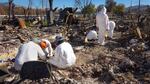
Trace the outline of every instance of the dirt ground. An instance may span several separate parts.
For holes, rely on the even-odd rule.
[[[61,72],[53,71],[53,72],[56,77],[56,78],[60,79],[61,84],[149,84],[150,82],[150,50],[148,49],[144,50],[140,52],[134,52],[134,46],[133,49],[131,45],[129,45],[129,40],[122,40],[123,37],[121,37],[121,32],[114,31],[114,38],[110,40],[106,39],[106,43],[103,47],[97,44],[85,44],[81,46],[74,46],[74,50],[77,57],[77,59],[76,63],[73,67],[63,70],[58,70]],[[30,32],[34,29],[30,28],[32,29],[22,30],[25,31],[21,33],[19,32],[15,32],[21,35],[27,34],[26,38],[34,35],[35,36],[41,36],[41,39],[45,37],[50,39],[49,35],[53,35],[49,33],[53,31],[46,28],[41,30],[37,30],[34,32]],[[36,82],[31,82],[30,80],[26,80],[21,84],[39,84]],[[13,47],[10,49],[17,48],[18,48],[21,43],[21,39],[15,45],[11,44]],[[40,84],[46,83],[50,83],[48,79],[44,79],[40,81]],[[26,41],[29,40],[24,37],[25,36],[20,36]],[[16,36],[16,40],[19,40]],[[9,49],[12,46],[8,46]],[[7,49],[7,47],[3,47],[6,48],[3,50]],[[14,33],[13,35],[9,36],[13,37]],[[3,32],[7,32],[9,31],[5,31]],[[5,40],[1,40],[1,42],[3,41]],[[26,33],[29,32],[29,34]]]
[[[83,50],[76,52],[76,54],[78,59],[77,60],[76,68],[74,69],[73,67],[73,72],[69,75],[71,75],[70,77],[80,81],[84,84],[99,84],[104,83],[108,84],[110,83],[117,84],[115,83],[124,84],[122,83],[127,84],[136,83],[134,84],[141,83],[148,84],[150,81],[150,73],[149,63],[150,51],[148,50],[141,53],[140,54],[134,53],[124,47],[118,42],[117,41],[122,37],[118,37],[119,32],[115,32],[114,36],[115,35],[113,40],[106,40],[106,45],[104,46],[97,45],[91,46],[92,45],[86,46]]]

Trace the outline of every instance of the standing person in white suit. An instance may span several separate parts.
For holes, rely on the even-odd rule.
[[[98,29],[98,43],[101,45],[105,45],[105,36],[106,30],[109,30],[109,23],[108,25],[109,20],[108,15],[106,13],[106,8],[104,7],[103,6],[101,10],[98,10],[98,12],[96,16],[96,26]]]
[[[109,25],[108,36],[109,38],[113,38],[113,35],[114,29],[116,25],[114,21],[109,21]]]

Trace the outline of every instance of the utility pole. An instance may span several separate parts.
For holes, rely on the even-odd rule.
[[[44,7],[44,0],[42,0],[42,8],[41,13],[42,11],[41,16],[41,20],[44,15],[43,11]]]
[[[130,4],[129,13],[131,13],[132,9],[132,0],[131,0]]]
[[[139,16],[138,17],[138,22],[139,24],[140,14],[141,16],[140,12],[141,0],[139,0],[138,12]]]
[[[50,10],[49,9],[50,15],[50,24],[53,24],[53,18],[54,20],[53,15],[53,0],[49,0],[49,4]]]
[[[27,12],[27,16],[28,14],[27,19],[29,19],[29,15],[31,15],[32,2],[32,0],[29,0],[29,2]]]
[[[42,0],[42,10],[44,7],[44,0]]]
[[[140,14],[140,5],[141,7],[140,3],[141,5],[141,0],[139,0],[139,4],[138,9]]]
[[[43,12],[44,6],[44,0],[40,0],[42,1],[42,9],[39,11],[41,11],[40,15],[41,19],[41,25],[43,25],[43,22],[44,18],[43,20],[44,14],[44,10]]]

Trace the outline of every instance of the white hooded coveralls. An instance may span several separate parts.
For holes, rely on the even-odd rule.
[[[39,45],[31,41],[29,42],[24,44],[20,46],[20,47],[15,59],[15,69],[19,71],[21,70],[22,66],[25,62],[32,61],[37,61],[39,56],[40,60],[41,59],[45,60],[46,58],[45,54],[42,49]]]
[[[73,50],[72,46],[67,42],[64,42],[62,43],[56,47],[54,54],[54,57],[51,58],[48,62],[49,62],[59,68],[66,68],[72,66],[74,63],[75,65],[76,59],[76,57]]]
[[[109,28],[109,24],[108,26],[109,19],[106,13],[106,9],[104,6],[101,11],[98,13],[97,12],[96,19],[96,27],[99,29],[98,34],[98,43],[101,43],[99,44],[104,45],[105,41],[105,37],[106,29],[108,30]]]
[[[109,21],[109,26],[108,35],[111,39],[113,36],[114,29],[116,25],[114,21]]]
[[[94,30],[89,30],[91,31],[87,34],[86,38],[89,40],[94,40],[92,39],[96,40],[98,35],[97,36],[97,32]]]

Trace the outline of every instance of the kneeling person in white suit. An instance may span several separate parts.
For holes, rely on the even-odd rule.
[[[43,60],[46,60],[46,55],[50,54],[48,55],[51,56],[52,52],[52,50],[50,42],[47,40],[42,40],[38,42],[30,41],[29,42],[22,45],[20,47],[16,56],[15,61],[15,68],[18,72],[19,71],[21,70],[22,66],[25,62],[32,61],[38,61],[39,59],[39,58]]]
[[[61,69],[69,67],[75,64],[76,60],[76,57],[73,50],[72,45],[71,47],[70,43],[64,41],[64,38],[60,36],[56,36],[56,41],[55,39],[56,45],[57,46],[54,52],[54,57],[51,58],[47,61],[49,62],[53,65],[59,68],[63,68]]]

